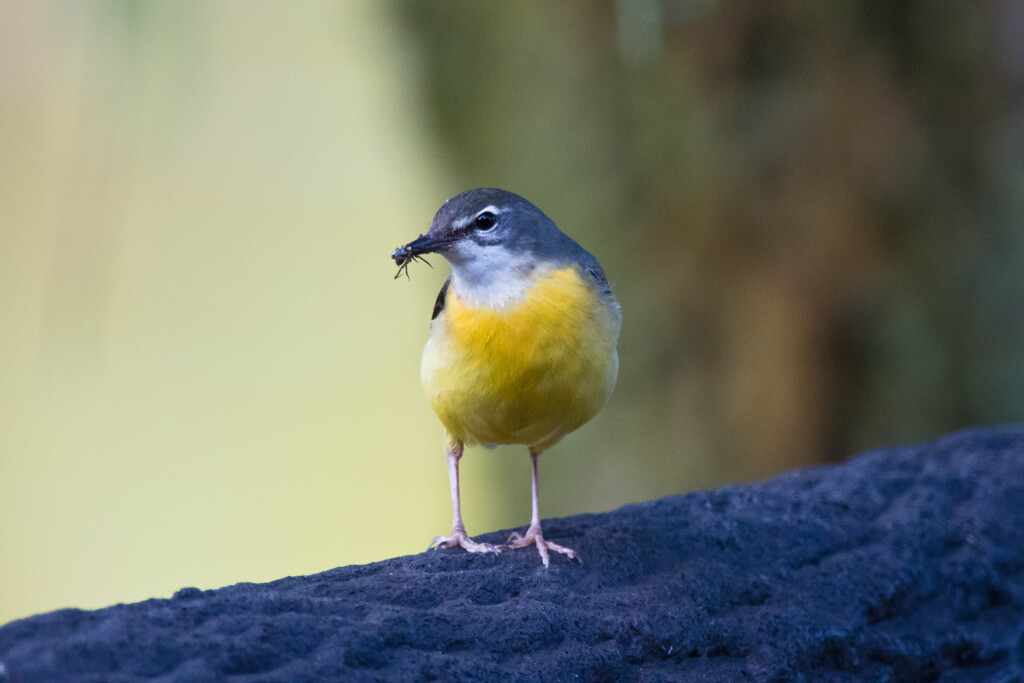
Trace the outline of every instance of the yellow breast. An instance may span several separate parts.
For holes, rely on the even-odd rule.
[[[475,307],[460,299],[455,285],[449,289],[445,309],[432,323],[431,336],[424,351],[421,372],[423,386],[434,411],[452,436],[467,443],[523,444],[542,451],[589,420],[602,408],[614,388],[618,365],[616,346],[621,318],[614,300],[601,296],[576,267],[550,271],[536,279],[517,303],[506,308]]]

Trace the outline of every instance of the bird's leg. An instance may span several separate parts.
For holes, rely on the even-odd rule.
[[[449,548],[457,545],[469,552],[499,552],[499,548],[491,544],[476,542],[469,538],[462,520],[459,487],[459,462],[463,453],[463,443],[448,436],[446,440],[447,461],[448,461],[453,511],[453,520],[451,536],[446,537],[440,536],[434,538],[427,548]]]
[[[578,559],[576,552],[571,549],[543,539],[539,512],[538,493],[538,459],[540,452],[530,450],[532,465],[532,516],[531,523],[525,535],[521,535],[515,532],[510,536],[507,545],[510,549],[521,548],[535,543],[545,569],[549,566],[549,550],[563,554],[572,559]]]

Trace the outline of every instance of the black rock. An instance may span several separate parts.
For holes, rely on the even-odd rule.
[[[580,550],[584,564],[555,555],[547,571],[532,548],[486,557],[449,549],[256,585],[241,584],[217,590],[182,589],[173,597],[92,611],[64,610],[16,621],[0,628],[0,681],[260,680],[637,680],[1024,681],[1024,428],[968,430],[929,444],[875,451],[841,466],[799,470],[761,484],[676,496],[611,512],[547,521],[546,536]],[[484,535],[484,540],[502,542],[507,532]]]

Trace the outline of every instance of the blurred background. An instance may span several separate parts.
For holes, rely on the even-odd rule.
[[[441,429],[421,393],[417,371],[433,301],[448,269],[440,258],[397,281],[390,251],[420,234],[444,199],[475,186],[498,186],[525,195],[601,259],[625,311],[618,389],[603,414],[541,459],[542,514],[547,517],[608,510],[629,502],[768,476],[789,468],[840,460],[869,448],[928,439],[968,425],[1021,421],[1024,410],[1024,4],[1005,1],[730,2],[715,0],[629,0],[594,2],[106,2],[3,0],[0,9],[0,622],[64,606],[92,607],[244,581],[261,581],[420,551],[452,521]],[[529,462],[524,449],[471,450],[463,463],[464,512],[471,535],[529,523]]]

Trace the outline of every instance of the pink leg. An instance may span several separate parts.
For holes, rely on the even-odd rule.
[[[499,547],[490,544],[476,542],[469,538],[462,520],[461,511],[459,485],[459,474],[458,465],[463,453],[463,444],[449,437],[447,441],[447,454],[453,510],[453,520],[451,536],[447,537],[439,536],[434,538],[428,547],[445,548],[460,546],[469,552],[500,552]]]
[[[563,554],[572,559],[579,559],[574,550],[545,540],[542,534],[539,510],[538,479],[538,458],[541,452],[530,451],[532,466],[532,516],[531,523],[525,535],[521,536],[516,532],[511,535],[507,544],[511,548],[521,548],[535,543],[545,569],[549,566],[549,550]]]

